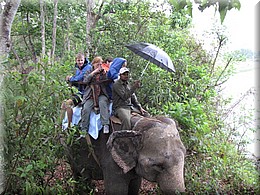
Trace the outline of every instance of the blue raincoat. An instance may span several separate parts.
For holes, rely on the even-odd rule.
[[[111,82],[107,88],[107,92],[109,96],[110,99],[112,99],[112,86],[114,81],[118,79],[119,75],[119,71],[122,67],[122,66],[126,61],[126,59],[118,57],[119,58],[114,58],[114,60],[113,60],[107,73],[107,78],[112,80],[112,84]]]
[[[80,68],[76,63],[75,67],[77,68],[75,75],[70,78],[70,82],[72,82],[83,81],[85,73],[93,68],[92,67],[92,66],[88,59],[86,57],[86,59],[82,67]],[[84,93],[84,88],[86,88],[82,85],[75,85],[78,89],[78,90],[82,96]]]

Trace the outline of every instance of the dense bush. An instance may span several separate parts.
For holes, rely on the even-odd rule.
[[[59,118],[61,101],[70,94],[64,79],[64,74],[69,71],[67,65],[61,66],[57,64],[50,66],[45,62],[41,62],[37,64],[28,64],[33,68],[28,74],[24,74],[16,67],[12,67],[10,63],[6,70],[4,95],[5,101],[5,123],[6,137],[5,141],[6,146],[5,155],[6,164],[5,168],[6,176],[6,185],[7,193],[13,194],[18,193],[34,194],[41,189],[47,192],[50,187],[50,183],[58,163],[63,157],[63,149],[59,142],[60,126],[60,122]],[[57,192],[62,190],[62,183],[68,181],[57,181],[54,188]]]
[[[185,164],[185,181],[188,193],[201,194],[234,194],[259,193],[258,179],[259,175],[253,163],[237,147],[237,143],[229,139],[231,130],[224,122],[222,109],[227,104],[218,94],[218,88],[231,75],[233,70],[232,66],[217,66],[212,62],[215,55],[209,55],[195,39],[190,36],[187,29],[182,28],[188,24],[187,18],[181,29],[179,29],[176,21],[171,21],[185,16],[185,14],[167,18],[163,12],[154,13],[150,11],[148,2],[132,4],[128,2],[127,4],[118,3],[114,5],[113,9],[118,10],[107,21],[99,20],[96,29],[92,30],[93,47],[90,54],[90,59],[95,55],[118,57],[125,57],[131,70],[132,79],[141,79],[142,87],[137,93],[140,101],[149,112],[154,115],[168,115],[179,123],[181,137],[187,149],[187,154]],[[4,116],[5,138],[5,151],[6,194],[37,194],[41,192],[47,194],[63,194],[72,192],[73,179],[65,173],[62,180],[53,180],[57,167],[64,158],[63,149],[60,143],[59,136],[61,132],[60,105],[71,93],[64,79],[74,67],[74,54],[85,49],[82,41],[84,25],[80,26],[79,33],[75,33],[78,25],[85,22],[76,13],[83,14],[84,6],[76,6],[73,10],[65,6],[61,9],[68,9],[68,12],[63,11],[60,22],[60,33],[57,58],[55,64],[50,64],[48,59],[42,59],[34,63],[30,62],[29,49],[15,35],[24,32],[20,26],[23,20],[22,16],[30,12],[32,18],[38,19],[33,13],[34,8],[30,9],[25,5],[20,8],[21,14],[15,21],[16,26],[13,43],[23,63],[19,64],[12,54],[4,70],[5,82],[3,93],[5,104]],[[142,78],[139,77],[147,62],[126,49],[124,45],[135,41],[151,42],[159,46],[169,54],[176,68],[176,73],[169,73],[150,63]],[[76,34],[71,37],[73,51],[64,50],[63,30],[67,33]],[[65,29],[65,20],[67,13],[72,13],[76,23],[69,29]],[[34,31],[26,32],[39,41],[39,34]],[[40,56],[40,48],[37,41],[36,54]],[[110,4],[105,4],[104,9],[111,9]],[[47,24],[49,36],[52,29]],[[50,38],[47,45],[50,46]],[[29,23],[25,25],[33,25]]]

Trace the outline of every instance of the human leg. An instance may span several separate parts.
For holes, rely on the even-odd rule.
[[[131,128],[131,121],[130,123],[131,115],[131,110],[126,108],[118,108],[117,110],[116,108],[116,113],[115,113],[116,115],[121,121],[122,122],[121,127],[122,130],[130,130]]]
[[[82,131],[86,131],[87,132],[89,127],[90,115],[92,109],[94,105],[94,103],[92,99],[88,99],[83,105],[81,113],[81,125]]]
[[[109,102],[108,98],[104,95],[100,95],[99,98],[99,102],[100,114],[101,124],[104,125],[109,125],[109,107],[108,109]]]
[[[135,107],[132,107],[131,109],[131,113],[137,113],[145,117],[151,117],[151,116],[148,112],[144,112],[143,115],[140,110]]]

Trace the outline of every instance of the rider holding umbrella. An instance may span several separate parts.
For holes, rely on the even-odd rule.
[[[120,78],[115,82],[112,88],[113,107],[114,115],[118,117],[121,121],[122,122],[121,129],[124,130],[130,130],[131,128],[131,123],[130,121],[131,117],[131,113],[134,112],[138,113],[142,115],[149,116],[149,114],[142,107],[140,103],[139,103],[135,94],[135,90],[141,86],[141,85],[140,81],[135,81],[133,85],[131,87],[129,83],[128,84],[129,76],[129,69],[125,67],[124,67],[120,69],[119,74]]]

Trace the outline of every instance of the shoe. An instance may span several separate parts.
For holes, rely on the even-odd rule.
[[[109,125],[104,125],[103,129],[103,133],[109,133]]]

